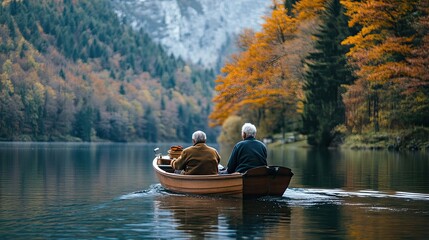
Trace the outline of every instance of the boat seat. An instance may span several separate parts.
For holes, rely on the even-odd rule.
[[[174,171],[174,170],[171,165],[158,165],[159,168],[167,172],[173,173]]]

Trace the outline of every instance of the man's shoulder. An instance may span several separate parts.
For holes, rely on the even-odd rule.
[[[217,152],[217,150],[213,147],[207,145],[207,149],[208,148],[213,151]]]
[[[184,148],[182,152],[188,152],[193,151],[195,147],[194,146],[190,146],[185,148]]]
[[[190,150],[194,150],[202,147],[201,146],[200,144],[194,144],[196,145],[192,145],[184,149],[187,150],[185,149]]]
[[[237,147],[249,145],[249,146],[253,146],[258,145],[265,146],[265,144],[261,141],[260,141],[255,138],[248,138],[246,139],[241,141],[236,144]]]
[[[184,148],[183,151],[188,150],[194,148],[194,146],[191,146]]]
[[[198,143],[198,144],[191,146],[188,147],[183,150],[184,151],[190,152],[191,151],[199,150],[208,149],[206,148],[216,151],[216,149],[205,144]]]
[[[250,142],[247,140],[242,140],[238,142],[237,142],[235,146],[235,147],[239,147],[247,144]]]

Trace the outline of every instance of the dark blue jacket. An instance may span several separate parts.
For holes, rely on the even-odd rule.
[[[265,144],[251,136],[237,143],[234,147],[228,161],[227,168],[227,172],[230,173],[238,172],[243,173],[247,171],[248,169],[260,166],[267,166],[267,150]]]

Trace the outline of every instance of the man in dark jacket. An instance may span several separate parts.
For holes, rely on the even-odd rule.
[[[206,145],[206,134],[201,131],[195,131],[192,136],[193,146],[184,149],[181,154],[178,158],[171,161],[171,166],[176,170],[183,170],[182,173],[189,175],[201,175],[218,174],[218,165],[220,162],[220,156],[217,151],[217,150],[213,148]]]
[[[238,172],[243,173],[252,168],[260,166],[267,166],[267,150],[265,144],[260,141],[255,139],[256,133],[256,128],[253,124],[249,123],[245,123],[242,127],[242,141],[238,142],[234,147],[228,161],[226,172],[231,173]]]

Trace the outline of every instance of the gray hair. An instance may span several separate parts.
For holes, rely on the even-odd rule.
[[[206,134],[202,131],[197,131],[192,134],[192,140],[196,141],[194,142],[197,143],[205,143],[206,141]]]
[[[247,137],[248,136],[251,136],[255,137],[257,131],[255,126],[253,124],[249,123],[245,123],[242,127],[242,133],[245,133]]]

